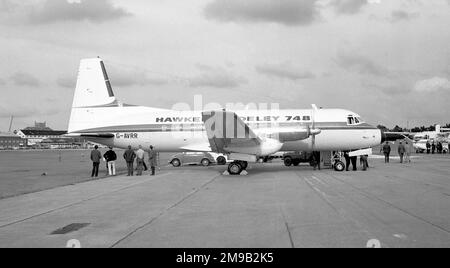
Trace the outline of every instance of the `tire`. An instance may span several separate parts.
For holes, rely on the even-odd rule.
[[[285,166],[289,167],[292,166],[293,162],[291,157],[286,157],[285,159],[284,157],[284,162]]]
[[[243,170],[246,170],[248,167],[248,162],[244,161],[241,161],[240,164]]]
[[[242,171],[243,170],[241,164],[237,162],[232,162],[234,163],[230,163],[228,167],[228,171],[230,175],[240,175],[240,174]]]
[[[211,163],[209,159],[205,158],[201,160],[201,165],[205,167],[209,166]]]
[[[177,159],[173,159],[171,162],[171,164],[175,167],[180,167],[181,165],[181,161],[180,160],[176,158]]]
[[[226,163],[226,158],[223,156],[219,156],[216,160],[218,165],[225,165]]]
[[[341,161],[336,161],[334,165],[334,167],[335,171],[342,172],[344,171],[346,167],[344,163]]]

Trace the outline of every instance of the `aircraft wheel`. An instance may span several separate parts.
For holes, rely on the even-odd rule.
[[[210,160],[205,158],[206,159],[202,159],[201,164],[201,165],[206,167],[210,165],[211,164]]]
[[[226,158],[223,156],[219,156],[216,161],[217,161],[217,164],[220,165],[225,165],[226,163]]]
[[[344,163],[340,161],[337,161],[334,165],[335,172],[336,171],[341,172],[345,170],[345,166],[346,167]]]
[[[181,165],[181,161],[178,159],[173,159],[171,163],[174,167],[180,167]]]
[[[292,158],[290,157],[286,157],[284,160],[284,162],[285,166],[289,167],[292,166],[293,162]]]
[[[242,165],[241,167],[240,163],[236,162],[231,162],[233,163],[230,163],[228,167],[228,171],[230,175],[240,175],[240,174],[243,170]]]

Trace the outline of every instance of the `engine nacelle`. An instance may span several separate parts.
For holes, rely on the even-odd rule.
[[[299,128],[293,129],[281,129],[280,131],[269,133],[271,134],[266,134],[266,137],[273,139],[278,140],[282,143],[296,141],[304,140],[314,135],[317,135],[321,133],[321,129],[312,129],[308,127],[309,128],[297,129]]]
[[[232,145],[225,147],[224,148],[225,151],[232,153],[240,153],[250,155],[263,156],[267,156],[279,152],[283,145],[279,140],[268,138],[262,140],[262,142],[258,145],[247,146],[237,145]]]

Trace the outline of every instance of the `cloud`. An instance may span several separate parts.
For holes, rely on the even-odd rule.
[[[112,87],[117,86],[124,87],[138,85],[136,86],[159,85],[164,85],[169,83],[169,78],[154,77],[150,77],[146,72],[141,70],[128,71],[112,68],[108,72],[111,81]]]
[[[344,69],[360,73],[360,74],[378,76],[388,77],[393,76],[388,69],[378,64],[369,58],[364,56],[347,52],[342,52],[342,51],[338,53],[336,61],[338,65]]]
[[[318,8],[316,4],[317,0],[281,0],[223,0],[214,0],[207,5],[204,11],[206,18],[224,22],[237,22],[258,23],[263,22],[276,23],[289,26],[308,25],[315,21],[319,16]]]
[[[10,0],[0,0],[0,18],[9,22],[14,21],[33,24],[47,24],[56,22],[73,21],[88,21],[96,23],[120,19],[131,15],[133,15],[123,8],[114,6],[111,0],[47,0],[19,3],[15,3]]]
[[[157,85],[164,85],[169,83],[169,79],[164,78],[160,78],[150,77],[143,71],[127,71],[115,68],[110,68],[108,71],[108,75],[110,79],[113,89],[115,86],[120,87],[138,86]],[[59,86],[64,88],[75,89],[76,85],[76,77],[70,76],[62,76],[56,79],[56,84]]]
[[[64,77],[58,77],[56,81],[57,85],[61,87],[74,89],[76,85],[76,80],[74,78]]]
[[[427,93],[428,93],[446,90],[444,91],[450,91],[450,81],[446,78],[436,77],[416,82],[415,87],[414,85],[414,90],[418,92]]]
[[[0,79],[0,86],[3,85],[7,84],[6,83],[6,81],[2,79]]]
[[[393,11],[391,15],[391,22],[396,22],[408,20],[411,20],[419,17],[421,15],[418,13],[408,12],[400,10],[395,10],[397,11]]]
[[[15,85],[20,86],[31,86],[38,87],[42,84],[41,83],[37,78],[30,74],[23,72],[17,72],[10,77],[10,79]]]
[[[238,87],[242,84],[249,82],[245,77],[235,75],[224,69],[219,67],[217,68],[205,65],[197,65],[197,68],[201,70],[202,74],[189,78],[188,79],[189,83],[188,83],[190,87],[202,87],[225,88],[234,88]]]
[[[364,83],[363,86],[368,89],[372,91],[372,90],[381,92],[388,96],[399,95],[406,95],[410,93],[412,89],[410,85],[406,85],[405,83],[397,83],[393,82],[385,85],[366,83]]]
[[[369,3],[369,1],[367,0],[335,0],[331,2],[331,6],[333,6],[335,10],[338,14],[355,14],[359,12],[363,7]]]
[[[287,62],[286,63],[276,64],[265,64],[256,66],[255,68],[258,73],[270,76],[286,79],[292,80],[307,79],[315,78],[315,76],[312,72],[300,70],[291,64]]]
[[[16,118],[23,118],[35,116],[44,116],[57,114],[61,112],[59,109],[52,107],[47,107],[48,109],[37,108],[35,107],[31,107],[28,105],[6,104],[4,105],[0,105],[0,118],[9,118],[13,115]]]

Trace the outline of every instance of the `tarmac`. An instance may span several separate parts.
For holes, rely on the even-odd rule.
[[[350,247],[362,248],[367,246],[368,241],[379,241],[381,247],[391,248],[404,247],[450,247],[450,156],[424,155],[413,158],[413,163],[401,164],[395,157],[389,165],[377,157],[371,158],[369,171],[337,172],[327,169],[316,171],[307,166],[285,168],[280,161],[250,166],[247,176],[223,176],[224,166],[198,167],[192,166],[177,168],[165,166],[153,177],[146,174],[141,177],[118,176],[57,187],[0,199],[0,247],[66,247],[68,241],[74,239],[83,247],[156,247],[207,248],[211,247],[228,248],[294,248],[329,247],[333,248]]]

